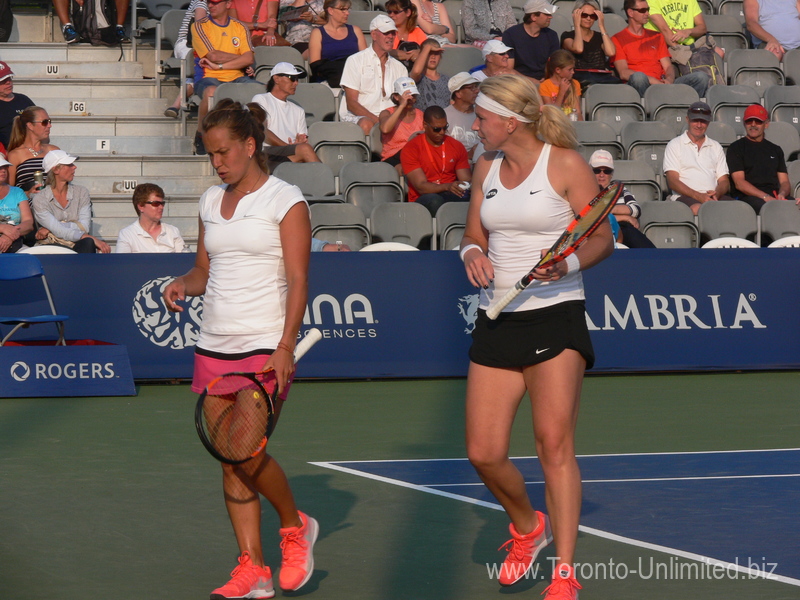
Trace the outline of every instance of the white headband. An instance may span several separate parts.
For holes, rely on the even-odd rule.
[[[481,91],[476,98],[476,105],[477,105],[485,109],[502,117],[514,117],[519,121],[525,123],[532,123],[533,121],[514,112],[486,95]]]

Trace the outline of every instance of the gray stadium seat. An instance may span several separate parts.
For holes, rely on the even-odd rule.
[[[469,202],[448,202],[441,205],[436,214],[436,233],[438,241],[438,249],[447,250],[457,249],[463,236],[469,206]]]
[[[366,219],[363,213],[359,208],[352,205],[340,203],[318,203],[311,206],[311,218],[312,236],[331,243],[341,242],[349,246],[352,251],[357,251],[371,243],[371,234],[367,228]]]
[[[706,136],[718,142],[725,149],[738,138],[734,129],[726,123],[718,121],[713,121],[709,123],[706,133]]]
[[[790,50],[784,55],[782,63],[787,80],[787,84],[800,85],[800,48],[796,49]]]
[[[602,121],[608,124],[619,134],[626,123],[641,121],[645,121],[645,110],[635,89],[628,85],[612,84],[593,84],[587,89],[585,97],[586,118],[593,121]]]
[[[797,159],[800,151],[800,134],[790,123],[780,122],[771,122],[765,133],[766,139],[778,145],[783,149],[785,157],[787,161]]]
[[[560,10],[553,15],[550,23],[549,28],[556,32],[560,41],[560,39],[562,34],[567,31],[571,31],[573,28],[573,24],[571,16],[571,10],[563,12]]]
[[[731,201],[724,201],[708,202],[701,204],[698,213],[698,224],[702,238],[709,240],[724,237],[732,237],[746,239],[753,237],[758,233],[757,216],[752,207],[742,201],[735,200]]]
[[[741,21],[735,17],[730,15],[710,14],[703,15],[708,32],[714,39],[718,45],[728,51],[739,49],[746,49],[749,47],[748,40],[744,33],[743,25]]]
[[[427,208],[416,203],[397,203],[393,202],[380,204],[373,208],[370,219],[370,227],[374,241],[403,243],[419,248],[423,241],[433,236],[433,220]]]
[[[773,200],[765,203],[760,212],[760,223],[762,235],[768,236],[770,240],[775,241],[787,237],[800,235],[800,211],[793,201],[785,201]]]
[[[621,142],[626,151],[627,160],[641,161],[650,165],[656,175],[657,181],[663,184],[661,177],[663,168],[664,152],[668,142],[676,136],[675,132],[667,125],[658,121],[640,122],[627,123],[623,128],[621,134]]]
[[[620,161],[615,161],[614,179],[622,181],[639,202],[661,200],[662,196],[662,189],[657,178],[654,170],[649,164],[642,161],[636,161],[622,160]]]
[[[593,152],[597,150],[602,149],[609,151],[616,160],[624,158],[624,149],[621,143],[617,139],[616,133],[611,126],[601,121],[577,121],[573,123],[574,124],[580,146],[577,150],[588,160]]]
[[[767,89],[765,93],[764,100],[765,107],[770,115],[770,120],[774,121],[790,123],[800,132],[800,85],[787,85],[783,86],[773,86]],[[800,54],[795,57],[800,62]]]
[[[790,181],[791,188],[793,191],[793,195],[796,199],[800,193],[800,159],[795,161],[787,162],[787,169]]]
[[[606,13],[604,15],[605,25],[606,31],[609,36],[613,36],[627,27],[627,22],[625,18],[615,13]],[[599,31],[596,20],[592,27],[593,30]]]
[[[730,16],[736,18],[744,26],[745,20],[743,9],[743,0],[723,0],[717,3],[717,14]]]
[[[343,165],[353,162],[368,162],[370,157],[370,149],[366,143],[363,131],[357,124],[346,122],[320,122],[312,123],[308,131],[309,143],[314,149],[321,161],[331,167],[334,173],[338,176]]]
[[[215,90],[213,104],[215,105],[223,99],[228,98],[239,102],[243,105],[250,103],[255,95],[265,93],[265,87],[262,83],[256,82],[235,83],[229,82],[218,86]]]
[[[647,113],[652,120],[662,122],[670,126],[675,135],[679,135],[686,127],[686,117],[689,106],[693,103],[699,101],[699,96],[693,88],[684,84],[674,84],[670,85],[652,85],[645,91],[644,102]]]
[[[360,208],[366,216],[370,216],[375,206],[386,203],[398,203],[404,201],[404,193],[397,170],[392,166],[384,162],[364,163],[353,162],[343,165],[339,174],[343,200]]]
[[[464,71],[468,72],[475,67],[484,64],[484,60],[481,51],[477,48],[473,46],[446,46],[442,54],[442,58],[438,67],[438,71],[443,74],[451,77],[460,72]]]
[[[462,24],[461,11],[463,3],[463,0],[444,0],[440,7],[446,10],[450,19],[451,23],[456,29],[456,42],[461,44],[464,40],[464,33]]]
[[[341,202],[342,198],[336,194],[334,175],[329,166],[323,163],[301,163],[285,162],[279,164],[274,170],[274,175],[279,178],[300,188],[305,198],[310,202]]]
[[[767,50],[753,49],[740,49],[727,52],[725,58],[730,85],[750,85],[762,98],[767,88],[774,85],[781,85],[785,84],[785,78],[779,62],[776,56]]]
[[[712,110],[714,120],[724,122],[732,126],[737,134],[741,136],[745,134],[743,119],[744,112],[749,105],[760,103],[760,97],[757,91],[750,86],[744,85],[716,85],[708,88],[706,95],[706,100]]]
[[[650,201],[648,202],[640,202],[641,212],[639,219],[640,229],[657,248],[697,248],[700,240],[700,232],[694,220],[694,214],[688,206],[680,202],[666,201]]]
[[[290,46],[257,46],[254,51],[254,67],[256,79],[266,84],[269,79],[269,73],[272,68],[280,62],[287,62],[303,70],[303,72],[307,73],[305,62],[300,52],[296,49]],[[301,81],[306,80],[301,75]]]
[[[158,19],[171,10],[184,8],[187,3],[185,0],[140,0],[139,4],[143,5],[151,16]]]
[[[385,15],[385,12],[376,10],[351,10],[348,20],[348,24],[352,25],[361,29],[365,34],[369,34],[369,25],[375,17],[382,14]]]
[[[306,114],[306,124],[309,126],[314,123],[320,121],[334,121],[338,120],[335,97],[329,87],[320,83],[299,83],[296,89],[295,94],[289,97],[288,100],[302,107]]]

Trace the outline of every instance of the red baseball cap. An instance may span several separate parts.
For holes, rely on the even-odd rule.
[[[758,104],[752,104],[745,110],[744,117],[744,121],[751,119],[756,119],[762,122],[768,121],[768,112],[762,105]]]
[[[14,73],[6,62],[0,61],[0,81],[7,79],[9,77],[13,77]]]

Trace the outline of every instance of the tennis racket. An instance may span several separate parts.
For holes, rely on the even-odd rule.
[[[548,250],[531,271],[530,271],[493,306],[487,312],[487,316],[493,320],[497,318],[503,309],[511,303],[534,279],[534,271],[538,268],[545,268],[564,260],[578,249],[603,221],[612,210],[623,190],[623,184],[618,181],[612,181],[609,186],[605,188],[587,204],[569,225],[552,247]]]
[[[198,434],[204,446],[217,460],[229,464],[241,464],[257,455],[265,446],[274,426],[274,409],[278,387],[273,368],[254,373],[228,373],[216,378],[205,388],[197,402],[195,413],[195,422]],[[294,360],[299,360],[323,335],[315,327],[297,344]]]

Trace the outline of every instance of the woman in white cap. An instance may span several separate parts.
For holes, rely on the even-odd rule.
[[[472,75],[480,82],[490,77],[507,74],[510,75],[520,75],[517,71],[510,66],[510,61],[509,52],[513,49],[499,40],[488,40],[482,48],[482,53],[485,63],[485,68],[473,71]]]
[[[23,237],[33,230],[34,222],[28,198],[22,190],[8,184],[10,162],[0,156],[0,253],[11,253],[16,252],[23,246]]]
[[[34,215],[39,226],[36,233],[37,245],[55,244],[71,248],[78,253],[110,253],[110,247],[106,242],[90,234],[92,209],[88,188],[72,183],[75,175],[77,157],[70,155],[62,150],[58,149],[49,151],[43,160],[43,169],[46,174],[45,187],[33,197]]]
[[[394,90],[391,99],[395,106],[384,109],[379,115],[379,123],[382,145],[381,160],[395,167],[402,177],[402,167],[400,163],[400,152],[413,134],[423,130],[423,112],[415,107],[419,94],[414,80],[409,77],[403,77],[396,80],[394,84]]]
[[[576,600],[579,588],[573,564],[581,506],[581,477],[573,448],[584,369],[591,367],[595,359],[586,323],[581,271],[600,262],[614,251],[610,228],[605,222],[574,255],[552,266],[536,270],[533,283],[492,322],[485,312],[536,264],[542,252],[550,247],[573,219],[597,193],[597,183],[587,163],[577,151],[575,130],[561,109],[543,104],[532,80],[518,76],[499,76],[483,81],[476,103],[475,126],[487,151],[475,164],[469,211],[460,253],[470,282],[481,289],[479,309],[471,347],[466,399],[466,443],[469,460],[510,517],[508,555],[500,569],[499,584],[511,585],[523,578],[541,550],[554,539],[556,565],[545,600]],[[508,456],[511,431],[517,410],[526,392],[530,397],[536,448],[545,479],[544,493],[548,516],[532,507],[523,476]]]
[[[11,164],[9,168],[9,183],[27,192],[38,191],[39,187],[35,177],[37,172],[43,172],[43,160],[47,153],[59,148],[49,143],[52,121],[45,109],[37,106],[30,106],[24,110],[14,119],[8,149],[8,159]]]

